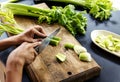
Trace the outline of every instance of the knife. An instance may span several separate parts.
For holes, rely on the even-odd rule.
[[[42,41],[40,45],[36,46],[35,49],[38,54],[40,54],[45,47],[50,43],[51,38],[52,38],[59,32],[61,28],[58,28],[48,36]]]

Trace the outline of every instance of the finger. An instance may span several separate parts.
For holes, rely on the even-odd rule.
[[[33,39],[33,42],[39,42],[43,40],[42,38],[37,38],[39,39]]]
[[[43,26],[36,25],[35,28],[36,29],[40,32],[44,33],[45,35],[45,32],[42,27]]]
[[[36,45],[33,50],[34,56],[35,58],[38,54],[38,53],[35,49]],[[40,46],[40,43],[39,44]]]
[[[31,43],[32,48],[33,47],[37,47],[35,46],[41,45],[41,42],[33,42],[35,43]]]
[[[42,26],[37,26],[39,25],[35,26],[35,30],[36,29],[40,32],[46,35],[45,31],[43,30]]]
[[[34,55],[35,58],[38,54],[35,50]]]
[[[37,30],[43,34],[47,36],[46,33],[41,26],[35,28],[37,29]]]
[[[36,33],[36,35],[41,37],[44,38],[46,37],[46,34],[44,34],[35,29],[33,29],[35,35]]]

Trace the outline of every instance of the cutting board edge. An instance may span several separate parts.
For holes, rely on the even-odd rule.
[[[25,69],[31,82],[38,82],[38,79],[33,70],[32,66],[30,65],[25,68]]]
[[[76,75],[65,79],[59,82],[83,82],[92,78],[100,75],[101,69],[102,68],[98,65],[99,66],[96,66],[93,68],[87,70]],[[88,76],[89,76],[89,77],[88,78]]]

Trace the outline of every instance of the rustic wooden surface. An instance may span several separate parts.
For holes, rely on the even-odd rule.
[[[81,44],[65,29],[65,28],[57,24],[51,25],[50,25],[43,23],[44,24],[39,24],[44,27],[43,28],[47,34],[49,34],[53,31],[59,27],[61,27],[61,29],[59,33],[55,36],[61,37],[62,39],[59,44],[58,46],[53,46],[49,45],[38,55],[33,63],[26,68],[27,71],[32,81],[33,82],[82,82],[93,77],[98,75],[100,72],[100,66],[96,63],[94,59],[93,58],[91,62],[86,62],[80,61],[77,55],[73,50],[68,50],[64,48],[64,44],[67,42],[73,43],[79,45]],[[36,19],[34,18],[25,17],[19,16],[15,16],[15,20],[16,20],[20,27],[26,29],[35,25],[37,25]],[[57,60],[55,56],[57,53],[61,53],[65,54],[67,58],[66,61],[62,63]],[[42,8],[47,8],[47,6],[43,3],[38,6]]]

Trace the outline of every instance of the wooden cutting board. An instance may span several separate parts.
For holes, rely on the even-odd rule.
[[[61,27],[61,29],[57,36],[62,38],[58,46],[53,46],[49,45],[38,55],[33,63],[29,65],[26,69],[30,78],[32,82],[82,82],[95,76],[99,75],[100,71],[101,70],[99,65],[98,65],[93,58],[91,62],[84,62],[79,60],[78,56],[73,50],[65,49],[64,46],[65,43],[68,42],[79,45],[81,44],[75,39],[75,37],[70,34],[65,28],[60,25],[56,24],[52,25],[50,25],[43,23],[44,24],[39,24],[44,27],[43,28],[47,34],[49,34],[59,27]],[[37,23],[35,19],[33,18],[24,17],[20,16],[15,16],[15,19],[20,26],[22,28],[26,29],[35,25],[37,25]],[[57,53],[61,53],[65,54],[67,58],[65,62],[62,62],[62,63],[57,60],[55,56]],[[39,4],[39,7],[43,8],[47,8],[46,4],[42,3],[43,4]]]

